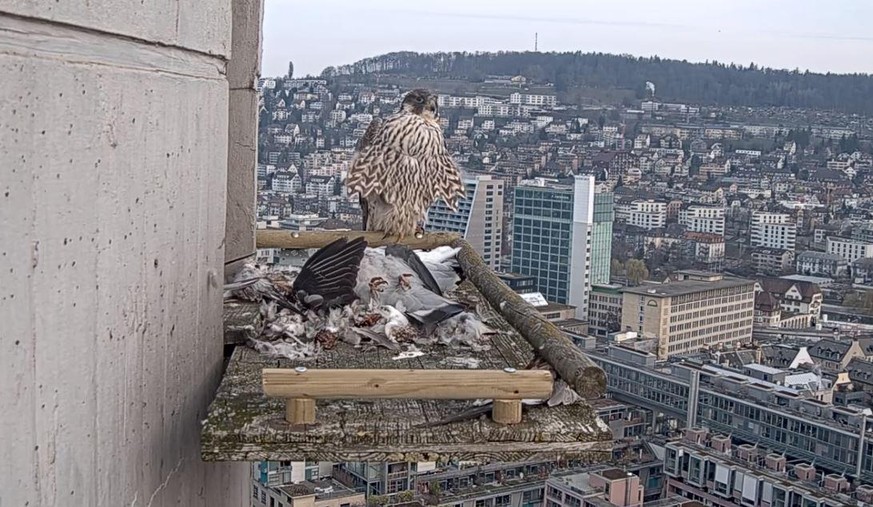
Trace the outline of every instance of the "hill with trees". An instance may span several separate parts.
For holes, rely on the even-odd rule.
[[[761,68],[753,63],[747,66],[715,62],[696,63],[654,57],[650,58],[598,53],[564,52],[432,53],[396,52],[362,60],[351,65],[325,68],[324,75],[400,74],[419,77],[461,79],[480,83],[489,75],[522,75],[535,83],[552,83],[558,93],[580,86],[595,88],[632,90],[638,100],[646,96],[646,80],[655,83],[657,100],[685,102],[704,105],[765,107],[772,106],[832,110],[850,113],[873,114],[873,76],[865,74],[829,74]]]

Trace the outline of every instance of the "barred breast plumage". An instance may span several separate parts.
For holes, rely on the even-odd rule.
[[[458,199],[464,196],[464,189],[459,169],[448,152],[438,123],[413,113],[402,111],[382,121],[371,124],[350,167],[346,183],[350,192],[360,193],[365,222],[365,230],[383,232],[390,235],[408,236],[414,233],[419,222],[436,199],[442,199],[451,209],[456,209]]]

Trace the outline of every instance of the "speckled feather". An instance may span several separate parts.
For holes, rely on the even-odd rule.
[[[458,199],[464,196],[464,189],[459,169],[447,150],[440,126],[437,121],[403,110],[368,129],[360,151],[352,161],[346,184],[351,192],[360,193],[368,217],[365,225],[367,230],[407,236],[414,234],[418,223],[436,199],[441,199],[450,207],[456,210]]]

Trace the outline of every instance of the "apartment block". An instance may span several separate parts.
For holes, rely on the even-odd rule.
[[[614,193],[605,191],[596,191],[594,195],[594,204],[593,227],[591,245],[591,253],[590,284],[606,284],[610,283],[611,267],[611,250],[613,239],[613,223],[615,218],[614,203]]]
[[[503,222],[503,202],[504,182],[487,175],[481,175],[464,181],[466,196],[458,202],[458,211],[453,211],[440,200],[428,210],[427,216],[426,229],[430,231],[442,231],[460,233],[482,257],[486,264],[493,269],[499,269],[503,236],[502,226]]]
[[[725,232],[725,209],[722,207],[715,207],[696,205],[692,205],[687,208],[680,211],[678,218],[678,223],[686,227],[689,231],[701,233],[709,233],[723,236]]]
[[[667,203],[653,200],[635,200],[631,202],[615,206],[615,218],[628,224],[645,229],[654,229],[666,226],[667,214]]]
[[[835,507],[855,504],[862,498],[868,500],[871,489],[868,485],[856,488],[844,475],[817,471],[815,465],[802,461],[789,461],[784,454],[769,451],[764,447],[748,444],[734,445],[731,437],[725,434],[710,435],[703,427],[686,429],[683,439],[666,444],[664,468],[667,478],[667,494],[683,496],[716,507],[753,506],[782,507],[800,506],[805,507]]]
[[[795,250],[796,243],[797,223],[791,215],[783,213],[757,211],[752,213],[750,228],[750,246],[755,247],[760,247],[784,250]]]
[[[840,237],[832,236],[827,238],[827,253],[840,255],[848,264],[852,264],[856,261],[860,259],[873,257],[873,243]]]
[[[622,330],[638,332],[644,338],[653,338],[657,340],[657,355],[661,360],[673,355],[690,353],[721,344],[738,344],[751,342],[754,313],[755,282],[751,280],[729,277],[714,273],[686,271],[681,273],[685,279],[665,284],[628,288],[623,291],[622,318]]]

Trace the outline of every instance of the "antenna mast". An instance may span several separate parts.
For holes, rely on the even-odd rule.
[[[535,32],[535,44],[534,51],[537,52],[538,50],[538,32]]]

